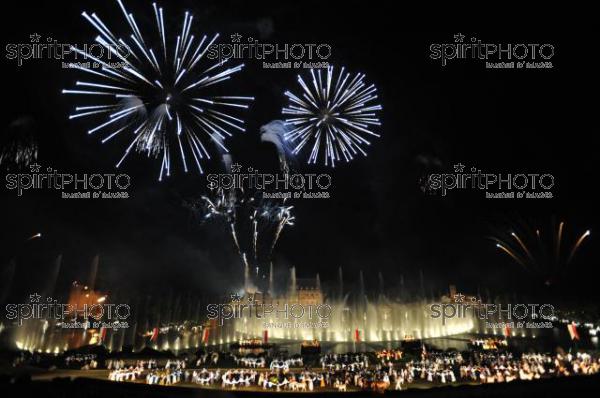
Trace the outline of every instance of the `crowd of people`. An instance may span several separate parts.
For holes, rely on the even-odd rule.
[[[68,355],[64,357],[66,367],[69,368],[73,368],[73,367],[85,370],[90,369],[96,369],[98,366],[97,356],[94,354],[82,354],[78,353],[76,354]]]
[[[403,351],[399,349],[395,349],[389,350],[385,349],[381,351],[377,351],[375,354],[378,359],[390,361],[391,360],[398,360],[402,359],[403,353]]]
[[[310,391],[325,389],[342,391],[353,390],[368,390],[383,391],[388,389],[403,390],[413,383],[430,384],[443,384],[459,382],[494,383],[509,382],[515,380],[533,380],[545,377],[600,373],[600,358],[586,353],[546,354],[535,353],[518,355],[505,351],[435,352],[424,352],[411,359],[391,350],[387,356],[367,353],[326,354],[319,357],[321,368],[311,369],[305,366],[301,357],[273,359],[269,368],[265,357],[233,357],[235,364],[246,368],[220,369],[216,368],[188,369],[186,360],[168,360],[163,368],[158,368],[155,361],[140,361],[128,367],[117,361],[113,362],[109,379],[116,381],[132,381],[145,378],[147,384],[171,385],[183,382],[206,386],[218,386],[225,389],[254,388],[277,391]],[[204,362],[210,362],[211,355],[206,355]],[[380,361],[372,360],[370,366],[368,358],[376,358]]]
[[[143,368],[130,366],[131,367],[126,367],[110,370],[108,378],[112,381],[116,381],[120,382],[125,381],[134,381],[142,376]]]
[[[272,370],[279,370],[288,371],[292,367],[301,367],[304,365],[302,357],[295,357],[293,358],[276,358],[271,361],[269,368]]]
[[[169,385],[173,385],[178,383],[182,381],[190,381],[191,373],[180,368],[171,369],[166,367],[165,369],[155,369],[148,372],[146,376],[146,384]]]
[[[367,355],[363,353],[349,353],[347,354],[328,354],[321,356],[320,361],[323,370],[334,370],[336,371],[348,369],[351,371],[358,369],[368,368],[369,364],[369,360]]]
[[[145,373],[146,384],[170,385],[178,383],[182,380],[187,364],[185,360],[176,360],[168,359],[164,367],[159,368],[157,359],[142,360],[138,360],[128,366],[123,359],[111,360],[107,361],[107,368],[109,371],[109,380],[114,381],[134,381],[142,378]],[[191,381],[191,373],[187,371],[188,375],[188,381]]]
[[[196,367],[201,367],[199,366],[209,363],[213,363],[211,364],[216,365],[218,362],[220,357],[218,352],[213,352],[211,353],[207,352],[199,356],[196,362]]]
[[[290,372],[288,367],[287,370],[266,370],[260,371],[252,369],[230,369],[223,372],[219,369],[210,371],[206,369],[201,370],[193,373],[192,381],[200,385],[219,385],[224,388],[236,389],[240,387],[246,387],[255,386],[266,390],[287,391],[313,391],[316,386],[326,387],[325,376],[322,374],[306,370],[295,372]]]
[[[153,359],[135,361],[133,364],[127,365],[123,359],[110,359],[106,361],[106,366],[109,371],[109,380],[114,381],[134,381],[140,378],[145,371],[150,371],[157,368],[157,361]]]
[[[265,357],[241,357],[233,356],[234,362],[237,364],[235,365],[253,368],[262,368],[266,367],[266,363],[267,361]]]
[[[565,354],[558,354],[553,356],[548,354],[523,354],[518,360],[510,354],[495,355],[486,353],[479,355],[479,361],[475,364],[464,364],[460,366],[460,375],[461,379],[476,381],[483,383],[509,382],[513,380],[530,380],[539,379],[545,376],[569,376],[575,374],[594,374],[600,372],[600,361],[587,353]]]

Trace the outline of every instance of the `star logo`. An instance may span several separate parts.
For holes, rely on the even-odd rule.
[[[230,297],[232,302],[240,302],[241,298],[239,294],[235,293],[233,294],[231,294]]]
[[[455,165],[454,166],[454,171],[458,173],[459,173],[463,172],[465,165],[464,165],[460,163]]]
[[[454,35],[455,42],[458,43],[462,43],[465,37],[466,36],[460,33],[458,33]]]
[[[231,165],[231,171],[234,173],[239,173],[242,167],[240,164],[236,163],[235,163]]]
[[[238,34],[240,33],[235,33],[230,36],[233,43],[239,43],[241,41],[242,35]]]
[[[41,167],[39,164],[35,163],[33,164],[31,164],[30,167],[31,172],[37,173],[37,171],[38,173]]]
[[[38,43],[41,37],[41,35],[34,33],[29,36],[32,43]]]
[[[39,303],[41,296],[39,294],[35,293],[29,296],[30,298],[30,302],[35,303]]]
[[[454,295],[454,302],[456,303],[460,303],[464,302],[465,297],[466,296],[460,293],[458,293]]]

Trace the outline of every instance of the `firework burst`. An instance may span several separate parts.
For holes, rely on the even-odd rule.
[[[367,85],[364,81],[365,75],[361,73],[351,75],[342,67],[337,74],[331,66],[325,71],[311,69],[308,83],[299,75],[298,80],[303,92],[298,96],[289,91],[284,92],[290,101],[288,107],[282,109],[282,113],[291,117],[284,121],[293,126],[284,138],[294,144],[293,154],[297,154],[312,141],[308,163],[315,163],[322,157],[326,166],[335,167],[335,163],[343,159],[348,162],[358,154],[367,155],[364,147],[370,145],[369,138],[381,136],[372,130],[372,127],[381,125],[376,113],[383,107],[373,103],[377,98],[377,89],[373,84]]]
[[[233,190],[220,189],[211,190],[209,195],[202,195],[199,205],[193,205],[192,209],[196,211],[205,221],[220,220],[226,223],[229,227],[234,244],[239,254],[242,254],[237,235],[236,226],[237,212],[237,208],[243,202],[243,198],[239,203],[236,197],[236,192]]]
[[[285,227],[294,225],[295,219],[293,212],[293,206],[288,206],[285,200],[278,201],[261,199],[261,192],[251,195],[238,190],[227,190],[221,188],[212,190],[206,195],[201,196],[199,200],[187,205],[198,217],[203,222],[221,222],[226,225],[235,246],[244,263],[248,262],[249,255],[255,264],[266,263],[271,257],[274,249]]]
[[[587,230],[577,235],[577,239],[568,241],[565,237],[566,222],[562,221],[558,225],[546,230],[539,228],[532,228],[527,225],[516,227],[512,227],[507,231],[491,238],[495,242],[498,249],[510,257],[525,270],[535,276],[542,278],[546,285],[551,285],[559,278],[565,267],[571,263],[582,244],[591,235],[591,231]],[[570,250],[563,250],[567,246]]]
[[[180,161],[185,173],[193,163],[202,174],[201,162],[211,158],[206,142],[211,142],[222,152],[228,152],[222,141],[231,135],[234,130],[245,131],[243,120],[231,114],[231,110],[246,108],[253,97],[233,95],[218,95],[216,87],[244,68],[244,64],[228,67],[224,66],[227,61],[210,61],[207,52],[220,35],[198,37],[191,33],[193,17],[188,11],[184,14],[181,31],[170,36],[165,29],[163,9],[153,3],[156,31],[153,36],[143,36],[133,15],[126,10],[121,0],[117,1],[131,32],[123,38],[119,37],[95,14],[81,14],[99,33],[95,41],[105,49],[105,53],[118,61],[121,66],[115,67],[101,59],[74,47],[70,49],[101,66],[96,69],[73,65],[74,68],[86,73],[90,80],[76,81],[74,89],[64,89],[63,93],[93,100],[77,108],[68,118],[103,118],[88,133],[103,133],[102,144],[119,135],[133,136],[117,166],[118,168],[132,150],[161,160],[159,179],[170,175],[172,163],[172,152],[179,154]]]
[[[295,216],[292,215],[293,206],[286,206],[286,200],[284,199],[281,203],[277,204],[268,203],[264,203],[261,210],[261,217],[269,224],[274,226],[274,235],[269,254],[271,254],[285,226],[293,226],[295,221]]]

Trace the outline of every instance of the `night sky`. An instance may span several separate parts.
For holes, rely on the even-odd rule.
[[[586,35],[508,25],[496,30],[474,29],[466,25],[444,27],[421,25],[422,31],[404,30],[396,9],[381,3],[294,3],[269,6],[254,2],[213,1],[203,2],[164,2],[168,28],[179,30],[184,10],[190,10],[195,16],[193,29],[201,33],[219,32],[228,43],[229,34],[238,33],[272,43],[329,43],[332,47],[331,63],[364,73],[378,88],[382,110],[381,138],[373,141],[368,156],[332,169],[306,164],[304,151],[297,171],[309,173],[332,172],[331,199],[295,200],[296,225],[284,231],[275,252],[275,264],[282,274],[289,266],[296,266],[299,277],[313,277],[318,271],[325,282],[333,282],[341,265],[348,283],[355,282],[362,268],[368,286],[377,286],[377,271],[383,272],[388,290],[396,289],[402,274],[410,284],[417,283],[420,269],[433,292],[445,291],[450,282],[467,292],[486,287],[495,291],[542,289],[540,281],[522,271],[488,239],[494,227],[522,219],[548,229],[554,220],[566,220],[565,238],[570,242],[588,228],[593,233],[561,280],[561,292],[592,288],[595,279],[589,277],[597,262],[594,172],[597,161],[596,127],[589,122],[598,109],[587,97],[596,91],[597,78],[584,49]],[[169,289],[223,295],[242,283],[242,267],[226,230],[218,226],[199,225],[182,203],[206,191],[206,177],[174,169],[174,176],[158,183],[159,161],[132,154],[121,169],[132,177],[129,200],[61,200],[59,191],[30,190],[20,197],[5,188],[3,168],[0,192],[0,264],[3,268],[16,255],[18,266],[15,287],[28,292],[41,283],[57,254],[63,253],[62,284],[84,278],[93,256],[100,254],[99,286],[108,291],[164,291]],[[59,94],[82,75],[62,68],[57,60],[30,60],[21,66],[3,56],[5,98],[2,110],[3,133],[13,121],[26,119],[40,140],[38,163],[68,173],[112,173],[125,148],[124,141],[101,144],[98,137],[86,135],[90,121],[67,119],[78,99]],[[277,169],[275,148],[260,141],[259,127],[281,116],[285,89],[297,89],[296,70],[263,69],[259,61],[249,60],[246,69],[227,83],[231,92],[257,97],[245,116],[248,132],[236,134],[227,143],[236,161],[265,171]],[[95,12],[112,27],[126,27],[117,3],[90,1],[57,3],[15,2],[5,16],[4,48],[8,43],[27,43],[34,32],[64,42],[89,43],[96,33],[80,15],[81,11]],[[443,197],[421,193],[418,179],[430,170],[450,171],[457,162],[492,173],[551,173],[555,176],[554,199],[485,199],[484,191],[456,190]],[[545,42],[554,44],[553,70],[486,70],[481,61],[457,60],[444,67],[429,58],[430,43],[450,42],[457,32],[491,42]],[[151,4],[130,1],[125,4],[135,15],[142,30],[155,29]],[[24,241],[38,231],[43,234],[42,240]]]

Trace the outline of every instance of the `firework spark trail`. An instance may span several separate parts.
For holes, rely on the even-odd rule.
[[[273,241],[271,246],[270,253],[272,253],[284,227],[287,225],[293,226],[295,218],[291,213],[293,206],[280,206],[277,213],[277,217],[278,221]]]
[[[242,258],[244,265],[248,268],[250,268],[247,258],[245,251],[243,254],[242,252]]]
[[[105,116],[104,121],[88,130],[88,134],[111,129],[101,143],[105,142],[127,130],[132,130],[134,137],[116,166],[119,167],[131,151],[144,152],[150,157],[161,158],[159,180],[170,175],[172,163],[171,151],[179,152],[184,171],[189,172],[188,153],[200,172],[204,173],[200,162],[212,158],[201,135],[223,151],[228,152],[222,141],[232,135],[231,130],[245,131],[243,120],[228,113],[224,109],[248,108],[248,104],[254,97],[238,96],[209,95],[211,86],[224,82],[243,69],[244,63],[224,69],[225,61],[220,61],[199,70],[208,50],[218,38],[218,33],[208,41],[206,34],[200,39],[190,33],[193,17],[188,11],[184,14],[182,30],[177,36],[173,46],[167,46],[168,35],[165,30],[163,9],[153,3],[160,50],[149,47],[150,39],[142,35],[133,15],[126,10],[121,0],[116,0],[132,33],[124,39],[118,38],[96,14],[83,12],[82,16],[99,32],[96,42],[105,48],[108,54],[122,62],[123,68],[116,68],[102,60],[75,47],[70,50],[102,66],[99,70],[77,66],[73,67],[101,80],[99,81],[77,81],[74,89],[64,89],[62,93],[109,101],[108,103],[77,106],[69,118]]]
[[[545,234],[538,228],[534,230],[530,235],[520,236],[514,231],[508,233],[518,244],[512,243],[510,239],[505,240],[499,237],[492,237],[498,248],[507,254],[528,271],[544,278],[544,283],[548,285],[552,284],[560,275],[562,268],[570,263],[580,247],[587,237],[591,234],[590,230],[585,231],[577,240],[571,249],[566,261],[564,255],[561,251],[565,243],[564,231],[565,222],[561,221],[557,229],[552,228],[548,237],[551,243],[548,248],[545,244]],[[527,242],[536,242],[532,249]]]
[[[313,139],[308,162],[315,164],[323,147],[324,165],[335,167],[335,162],[343,160],[349,163],[358,153],[367,156],[363,146],[372,144],[366,137],[381,137],[378,133],[371,130],[372,126],[381,126],[376,113],[382,109],[381,105],[370,104],[377,99],[376,88],[373,84],[368,85],[364,82],[365,74],[359,73],[353,76],[342,67],[336,77],[332,66],[327,68],[326,76],[322,76],[321,69],[310,69],[312,84],[307,84],[299,74],[298,81],[302,89],[302,94],[298,96],[289,91],[285,92],[290,104],[282,110],[282,114],[293,116],[284,121],[294,127],[284,134],[284,138],[296,144],[292,153],[297,154]]]
[[[524,243],[516,233],[512,232],[511,235],[512,236],[515,238],[521,247],[525,252],[530,259],[531,261],[535,261],[530,251]]]
[[[235,224],[232,222],[230,225],[232,238],[239,254],[241,255],[241,251],[239,243],[237,236],[237,233],[235,228]]]
[[[281,233],[285,224],[286,223],[280,222],[277,226],[276,233],[275,231],[275,236],[272,243],[270,250],[271,254],[275,247]]]
[[[224,189],[216,189],[211,191],[212,197],[206,195],[200,196],[202,207],[201,213],[204,220],[217,219],[221,219],[229,224],[230,231],[233,242],[239,254],[242,254],[237,235],[236,227],[235,224],[237,216],[236,207],[236,201],[234,193],[225,191]]]
[[[212,199],[207,196],[202,196],[201,198],[204,202],[206,206],[205,218],[218,217],[222,217],[229,221],[235,219],[235,206],[222,189],[216,190],[215,196]]]
[[[571,262],[576,252],[582,243],[585,239],[587,237],[591,235],[591,231],[587,229],[580,237],[576,242],[571,251],[567,261],[567,264]]]
[[[265,202],[261,203],[254,212],[253,218],[255,221],[254,228],[255,226],[255,247],[257,246],[258,236],[257,228],[259,219],[265,220],[265,224],[275,226],[275,230],[273,234],[273,239],[270,245],[269,256],[271,256],[274,249],[284,228],[286,225],[293,226],[295,218],[292,214],[293,206],[286,206],[284,198],[282,205]]]
[[[521,265],[522,265],[525,270],[530,271],[523,261],[510,249],[507,247],[497,242],[496,247],[497,247],[506,253]]]
[[[560,258],[560,247],[561,245],[563,232],[564,222],[560,222],[559,227],[557,233],[557,238],[555,256],[556,262],[556,266],[558,267],[559,266]]]
[[[253,226],[253,243],[254,259],[257,260],[257,251],[258,231],[258,221],[256,218],[257,211],[256,209],[251,217],[251,218]]]
[[[255,198],[259,193],[252,195],[245,195],[241,193],[223,189],[215,189],[200,197],[199,201],[189,207],[204,221],[222,220],[227,224],[239,256],[247,256],[241,260],[247,262],[248,258],[246,253],[250,253],[254,262],[264,261],[263,255],[270,257],[285,227],[294,225],[295,218],[292,214],[293,206],[287,206],[284,200],[280,203]],[[249,239],[238,241],[238,230],[244,234],[249,231]],[[261,247],[269,248],[268,252],[261,253]],[[246,250],[244,241],[248,243],[248,250]]]

